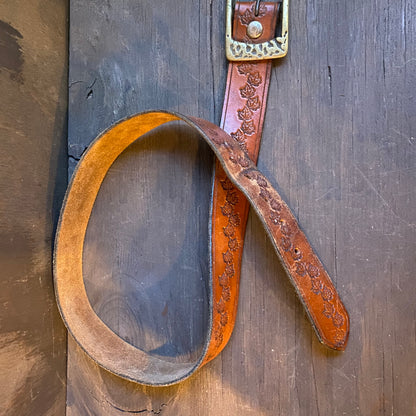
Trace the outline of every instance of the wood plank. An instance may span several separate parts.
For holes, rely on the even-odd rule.
[[[237,325],[230,344],[219,357],[182,384],[167,388],[142,387],[122,380],[99,368],[70,340],[68,366],[68,415],[115,415],[129,413],[176,415],[339,415],[414,414],[416,410],[416,389],[410,381],[416,370],[415,286],[412,281],[416,237],[415,188],[416,151],[415,85],[415,29],[416,7],[410,0],[336,3],[326,0],[317,0],[303,4],[291,4],[289,57],[274,64],[259,165],[285,197],[334,280],[351,316],[352,324],[349,348],[342,354],[328,351],[317,341],[304,312],[257,219],[250,216],[247,233]],[[101,317],[127,340],[149,350],[164,346],[160,352],[180,360],[193,354],[199,343],[186,341],[177,351],[168,348],[186,333],[177,318],[191,311],[195,340],[204,322],[204,313],[189,301],[170,315],[168,324],[162,326],[164,310],[192,279],[198,266],[194,259],[187,265],[190,247],[204,248],[203,220],[207,210],[205,189],[196,203],[191,192],[182,198],[168,191],[177,178],[188,148],[188,161],[182,175],[190,191],[206,182],[209,160],[197,142],[180,146],[179,134],[168,143],[155,145],[160,136],[149,139],[149,146],[130,148],[106,179],[89,228],[84,256],[88,294]],[[219,122],[226,72],[223,42],[224,3],[220,2],[179,0],[173,5],[160,1],[71,1],[69,144],[70,163],[73,167],[87,145],[99,132],[118,119],[146,109],[165,108]],[[173,230],[163,245],[144,226],[161,217],[163,229]],[[164,195],[169,195],[174,220],[184,209],[192,219],[169,222],[161,204]],[[175,265],[191,271],[190,278],[167,279]],[[156,289],[160,291],[160,304],[139,303]],[[191,290],[203,300],[203,283],[197,283]],[[174,253],[175,241],[180,241],[185,250]],[[149,338],[143,338],[144,329],[154,329]],[[159,280],[152,283],[149,276],[154,272]],[[145,285],[130,298],[126,294]]]
[[[66,400],[66,332],[55,303],[52,275],[52,249],[54,232],[67,181],[66,121],[67,101],[67,28],[68,6],[65,1],[37,0],[31,2],[23,1],[0,2],[0,236],[0,375],[0,414],[11,416],[32,415],[55,416],[65,414]]]

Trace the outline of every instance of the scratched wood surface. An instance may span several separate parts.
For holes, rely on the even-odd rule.
[[[416,373],[416,287],[414,283],[416,230],[416,28],[416,6],[412,0],[367,2],[291,1],[289,56],[274,64],[259,163],[260,168],[282,192],[334,281],[351,315],[350,343],[345,353],[333,353],[319,344],[301,306],[257,219],[252,215],[248,223],[237,324],[230,343],[219,357],[182,384],[167,388],[142,387],[115,377],[97,366],[69,338],[67,416],[139,414],[188,415],[416,415],[416,387],[412,381]],[[100,192],[88,230],[84,255],[85,283],[91,303],[104,322],[132,344],[174,360],[182,360],[197,355],[206,322],[205,305],[206,280],[200,277],[206,270],[206,222],[211,157],[198,140],[179,127],[171,135],[155,134],[142,145],[134,145],[115,163]],[[224,53],[224,2],[204,0],[167,2],[160,0],[92,1],[70,0],[69,151],[70,173],[90,140],[116,120],[146,109],[165,108],[219,123],[226,73]]]
[[[66,114],[67,106],[67,27],[68,5],[66,1],[46,0],[0,1],[0,265],[0,415],[15,416],[57,416],[65,414],[66,398],[66,332],[55,303],[52,275],[52,250],[54,231],[67,182]]]

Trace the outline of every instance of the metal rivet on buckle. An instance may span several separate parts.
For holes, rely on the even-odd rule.
[[[258,44],[247,43],[233,40],[232,35],[233,0],[227,0],[226,7],[226,37],[225,41],[226,55],[227,59],[231,61],[247,61],[254,60],[273,59],[283,57],[287,54],[288,46],[288,20],[289,0],[282,0],[282,12],[281,35],[275,38]],[[256,0],[255,11],[260,7],[260,0]]]
[[[257,21],[251,21],[247,27],[247,35],[252,39],[256,39],[260,37],[262,35],[263,31],[263,27],[261,23]]]

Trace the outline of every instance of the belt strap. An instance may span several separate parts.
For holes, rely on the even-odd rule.
[[[212,259],[214,299],[215,305],[213,315],[213,338],[205,362],[215,357],[226,345],[232,333],[237,311],[241,265],[245,232],[249,209],[249,203],[241,193],[228,181],[225,173],[217,160],[215,170],[215,178],[213,191],[212,224]],[[234,61],[229,63],[227,82],[221,124],[222,129],[233,137],[242,149],[246,151],[252,161],[256,164],[259,151],[271,71],[271,59],[251,62]],[[251,2],[244,3],[238,2],[235,7],[233,23],[233,38],[238,41],[249,41],[255,43],[261,43],[274,37],[280,3],[261,3],[256,17],[255,14],[255,3]],[[262,34],[253,40],[247,36],[247,27],[254,21],[260,22],[263,29]]]
[[[233,330],[237,309],[238,293],[245,226],[250,205],[259,217],[308,315],[320,341],[334,350],[345,350],[349,332],[349,317],[330,278],[299,227],[294,215],[267,179],[256,167],[271,68],[270,61],[237,62],[230,63],[221,125],[222,129],[207,121],[164,111],[142,113],[120,122],[105,132],[92,143],[78,164],[68,189],[59,221],[54,256],[54,273],[57,302],[66,326],[77,342],[99,365],[124,378],[147,385],[169,385],[188,377],[198,368],[217,356],[226,344]],[[217,158],[214,183],[211,234],[211,248],[212,266],[210,270],[209,312],[209,327],[202,354],[195,363],[172,363],[153,356],[133,346],[118,336],[100,320],[91,307],[85,289],[82,272],[82,256],[85,234],[93,206],[103,179],[114,161],[132,142],[164,123],[181,120],[198,131],[211,147]],[[234,40],[261,44],[273,37],[278,11],[278,3],[237,3],[234,15]],[[255,40],[247,38],[247,28],[254,19],[263,25],[263,33]],[[246,45],[245,53],[250,51],[250,47]],[[274,49],[280,53],[278,45]]]

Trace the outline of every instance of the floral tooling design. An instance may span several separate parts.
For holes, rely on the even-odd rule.
[[[292,243],[294,237],[298,230],[297,227],[285,220],[282,210],[282,202],[276,199],[267,191],[268,183],[262,174],[248,169],[245,174],[246,177],[257,184],[259,188],[259,196],[268,203],[269,209],[269,218],[274,228],[278,227],[282,236],[278,244],[279,250],[289,253],[294,262],[293,266],[296,274],[303,278],[308,276],[310,280],[310,290],[316,295],[321,297],[323,302],[323,308],[322,312],[325,317],[332,320],[333,324],[336,328],[335,339],[336,343],[341,344],[345,341],[346,333],[342,328],[345,322],[344,318],[336,309],[336,304],[334,304],[335,297],[332,289],[327,286],[320,277],[320,268],[311,262],[304,260],[302,251]]]
[[[223,232],[228,241],[228,246],[227,251],[222,254],[224,265],[224,272],[218,278],[219,284],[221,288],[221,296],[216,305],[216,311],[220,317],[219,322],[213,327],[213,335],[218,347],[223,341],[222,327],[227,324],[229,319],[225,304],[231,300],[231,293],[230,280],[235,276],[234,254],[240,247],[239,240],[234,236],[236,235],[235,228],[239,226],[241,222],[240,216],[235,207],[239,200],[238,192],[227,176],[225,179],[220,181],[221,187],[226,193],[225,202],[221,209],[222,214],[228,218],[227,226],[223,227]]]
[[[247,151],[247,136],[252,136],[257,133],[253,117],[254,113],[261,108],[261,101],[258,95],[256,95],[256,89],[261,85],[263,81],[259,71],[256,70],[256,63],[242,63],[237,66],[238,70],[238,73],[246,78],[246,82],[244,84],[239,90],[241,98],[244,100],[244,104],[242,108],[238,109],[237,116],[241,123],[240,127],[235,132],[231,133],[231,137],[238,142],[240,146],[243,150]]]

